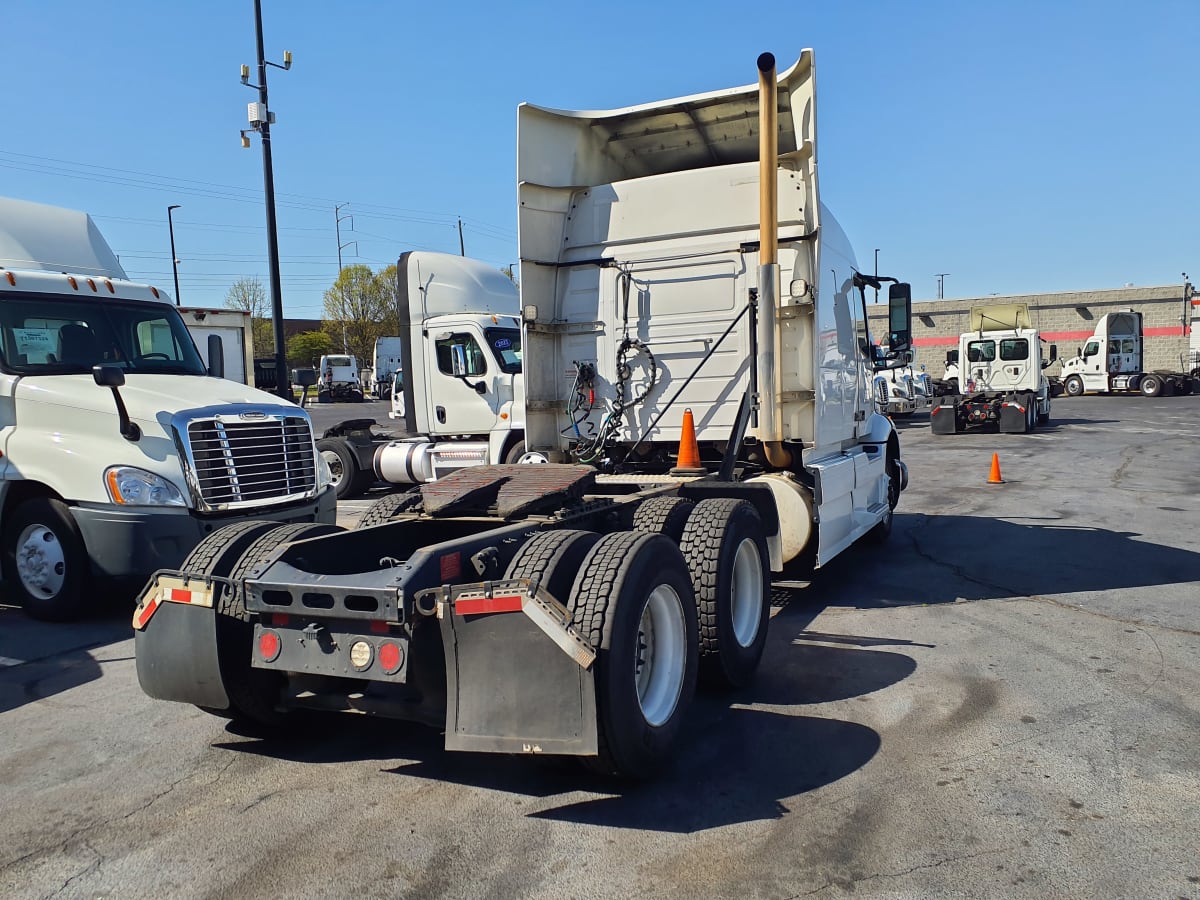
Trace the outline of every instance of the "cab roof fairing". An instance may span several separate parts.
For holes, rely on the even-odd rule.
[[[518,108],[518,182],[554,188],[589,187],[661,173],[756,161],[759,153],[758,84],[754,84],[611,110],[568,111],[522,103]],[[815,91],[813,51],[805,48],[796,63],[777,76],[778,94],[779,151],[781,155],[801,150],[806,144],[815,164]]]

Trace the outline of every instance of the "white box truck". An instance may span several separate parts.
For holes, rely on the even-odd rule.
[[[605,112],[565,112],[524,105],[518,111],[519,231],[528,442],[554,463],[473,467],[376,502],[355,531],[235,526],[213,536],[176,572],[164,572],[144,591],[134,619],[138,676],[146,693],[270,726],[303,708],[425,720],[443,728],[448,750],[581,756],[600,771],[641,778],[671,760],[696,684],[744,685],[755,675],[765,644],[770,608],[770,573],[809,548],[822,565],[862,536],[886,537],[906,474],[893,424],[873,411],[867,372],[899,362],[910,341],[909,286],[889,286],[889,345],[898,356],[887,360],[870,341],[864,289],[891,280],[860,275],[846,237],[818,199],[812,53],[777,77],[772,56],[759,57],[760,84]],[[469,393],[479,378],[455,350],[451,331],[449,369]]]
[[[207,371],[172,299],[151,285],[131,283],[89,215],[18,200],[0,199],[0,550],[5,598],[39,619],[68,619],[85,612],[90,601],[112,588],[133,594],[157,568],[177,566],[200,540],[224,525],[248,519],[314,523],[335,521],[335,500],[326,469],[315,449],[308,414],[291,404]]]
[[[245,310],[179,307],[178,310],[192,336],[203,363],[208,368],[211,364],[209,353],[213,335],[219,340],[224,366],[224,377],[242,384],[252,384],[254,354],[252,321],[250,312]]]

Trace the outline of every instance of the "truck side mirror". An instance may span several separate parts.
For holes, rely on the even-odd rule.
[[[208,369],[209,375],[216,378],[223,378],[225,373],[223,346],[223,342],[219,334],[210,334],[207,339]]]
[[[911,346],[911,286],[906,283],[896,283],[889,286],[888,306],[889,310],[889,349],[894,354],[908,350]]]
[[[118,389],[125,384],[124,370],[120,367],[115,365],[94,365],[93,370],[93,377],[96,384],[102,387],[107,387],[111,389],[118,414],[120,434],[128,441],[135,442],[139,440],[141,435],[141,428],[130,419],[125,405]]]
[[[313,368],[297,368],[294,373],[294,379],[297,385],[303,388],[311,387],[317,384],[318,379],[317,370]]]
[[[125,384],[124,370],[119,366],[113,365],[95,365],[93,368],[93,377],[95,382],[98,386],[114,388],[122,386]]]
[[[465,348],[462,344],[455,344],[451,346],[451,356],[452,374],[456,377],[465,377],[467,374],[467,364]]]
[[[1049,349],[1049,361],[1051,364],[1057,360],[1057,348],[1056,344],[1051,343]]]

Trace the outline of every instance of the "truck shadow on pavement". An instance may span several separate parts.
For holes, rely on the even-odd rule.
[[[820,599],[820,607],[875,608],[1115,590],[1192,583],[1200,579],[1200,553],[1148,542],[1139,534],[1068,524],[1073,514],[1061,511],[1054,519],[1017,522],[983,516],[896,514],[890,542],[880,547],[857,546],[814,574],[803,595]],[[1038,561],[1035,566],[1017,563],[1030,560]],[[864,565],[864,554],[870,554],[870,565]]]
[[[879,750],[882,737],[870,727],[833,717],[804,714],[806,707],[864,696],[901,681],[915,671],[916,661],[905,655],[876,647],[910,642],[806,632],[807,612],[799,607],[782,610],[773,618],[764,659],[755,683],[740,692],[700,691],[687,714],[673,764],[647,783],[622,782],[588,773],[574,760],[448,753],[437,730],[405,723],[349,718],[315,721],[311,737],[220,742],[217,747],[306,763],[401,758],[385,772],[546,800],[530,817],[607,826],[684,833],[742,822],[775,819],[791,813],[785,800],[835,782],[867,764]]]
[[[60,693],[103,677],[102,666],[90,651],[132,637],[128,611],[107,609],[85,620],[72,623],[50,623],[33,620],[17,607],[0,605],[0,714]]]

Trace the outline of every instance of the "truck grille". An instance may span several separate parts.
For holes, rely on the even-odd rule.
[[[316,489],[316,459],[311,429],[306,418],[291,416],[266,416],[247,420],[232,420],[226,417],[190,421],[187,425],[188,454],[200,507],[214,510],[261,505],[312,496]]]
[[[933,397],[932,377],[927,373],[923,372],[917,376],[920,389],[923,394],[928,397]]]

